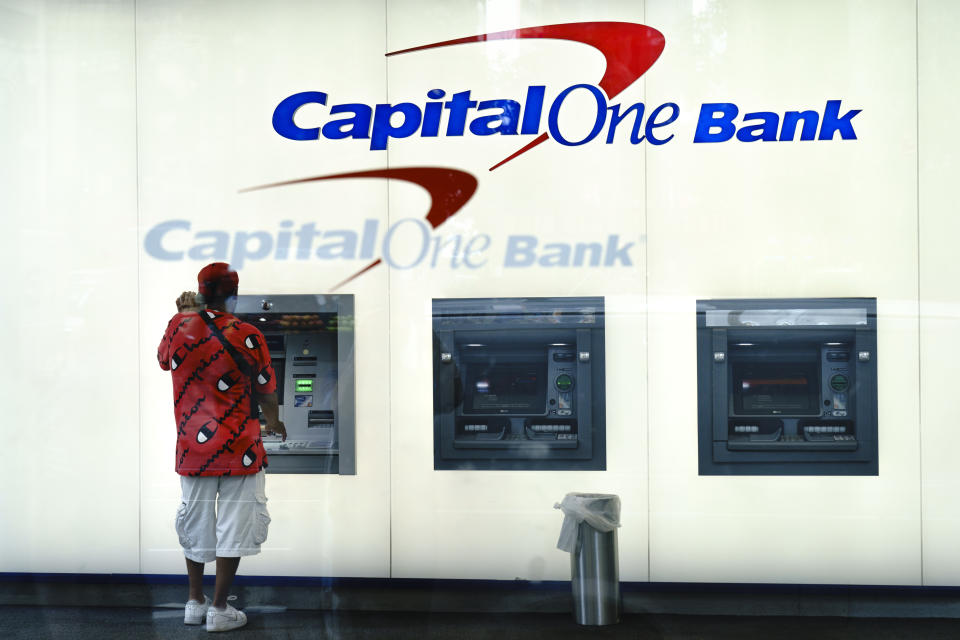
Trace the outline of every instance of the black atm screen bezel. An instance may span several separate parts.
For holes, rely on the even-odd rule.
[[[821,415],[821,373],[818,361],[755,362],[733,360],[731,366],[732,415],[737,416],[806,416],[814,417]],[[744,379],[749,377],[758,378],[768,387],[780,387],[787,391],[792,387],[801,387],[796,381],[803,379],[804,394],[794,394],[806,401],[805,407],[799,408],[788,401],[770,401],[767,406],[746,408],[745,398],[749,396],[745,392]]]
[[[502,362],[471,362],[464,365],[463,380],[462,411],[463,415],[477,416],[482,415],[498,415],[537,416],[546,414],[548,368],[544,352],[544,358],[536,360],[517,360]],[[522,406],[500,406],[495,402],[483,408],[476,408],[479,393],[477,383],[487,377],[497,376],[508,377],[516,377],[518,370],[520,375],[528,374],[531,372],[540,379],[535,382],[536,388],[533,393],[518,398],[531,398]],[[517,396],[510,396],[513,404],[517,404]]]

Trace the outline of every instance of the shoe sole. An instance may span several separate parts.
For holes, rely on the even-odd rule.
[[[207,627],[207,632],[221,632],[228,631],[244,627],[247,623],[245,620],[242,624],[238,624],[234,626],[230,626],[219,628],[213,628]]]

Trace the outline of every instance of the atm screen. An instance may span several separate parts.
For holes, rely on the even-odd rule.
[[[465,380],[463,411],[466,414],[545,414],[546,386],[546,362],[535,363],[479,364],[468,365]]]
[[[738,415],[820,415],[820,390],[818,364],[813,362],[809,363],[758,364],[754,363],[732,364],[734,406]]]

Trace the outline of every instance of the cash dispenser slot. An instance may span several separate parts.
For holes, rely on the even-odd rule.
[[[311,410],[308,414],[307,428],[315,428],[332,426],[334,423],[334,412],[327,410]]]

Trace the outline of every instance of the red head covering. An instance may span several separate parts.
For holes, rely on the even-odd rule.
[[[204,267],[198,274],[198,291],[206,300],[226,298],[237,293],[239,280],[237,272],[224,262],[215,262]]]

